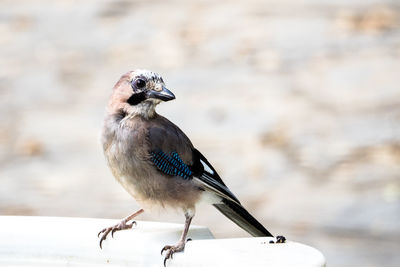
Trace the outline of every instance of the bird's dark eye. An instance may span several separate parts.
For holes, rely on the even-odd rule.
[[[134,82],[134,86],[137,88],[142,88],[146,86],[146,81],[142,79],[138,78],[140,79],[136,79]]]

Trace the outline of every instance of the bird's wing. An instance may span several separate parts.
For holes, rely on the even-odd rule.
[[[234,194],[229,190],[213,167],[208,161],[198,150],[194,148],[187,136],[175,125],[166,119],[160,116],[152,128],[151,126],[149,132],[149,137],[151,160],[158,170],[168,176],[174,177],[178,176],[184,179],[189,179],[194,181],[203,189],[214,193],[221,198],[220,202],[213,204],[217,209],[234,222],[253,236],[272,236],[272,234],[250,214],[240,203]]]
[[[272,236],[272,234],[260,223],[241,205],[239,201],[226,186],[214,168],[207,160],[197,149],[193,149],[193,164],[190,169],[193,171],[193,175],[199,179],[207,189],[214,192],[222,198],[221,202],[212,204],[222,213],[247,232],[254,236]]]
[[[193,165],[187,166],[177,153],[172,151],[170,155],[165,154],[163,151],[153,152],[152,155],[152,159],[158,170],[167,175],[175,176],[179,176],[185,179],[192,179],[198,182],[204,190],[210,191],[221,197],[220,201],[213,204],[218,210],[234,222],[253,236],[272,236],[272,234],[260,223],[241,205],[239,201],[225,185],[213,167],[199,151],[193,148]]]
[[[204,186],[206,190],[212,191],[224,199],[227,199],[240,204],[239,200],[235,196],[224,183],[216,171],[213,167],[208,161],[195,147],[192,151],[193,155],[193,162],[190,168],[192,170],[194,178]]]
[[[189,168],[183,161],[177,152],[171,152],[169,156],[161,150],[156,151],[152,151],[151,154],[152,155],[151,159],[159,171],[163,172],[165,174],[173,176],[179,176],[185,179],[192,179],[192,172]]]
[[[227,199],[240,204],[239,200],[234,196],[232,192],[228,189],[212,166],[207,162],[205,158],[197,158],[198,156],[202,156],[198,150],[194,149],[193,154],[195,160],[193,165],[188,166],[181,158],[177,152],[173,151],[168,156],[163,150],[152,151],[151,154],[152,155],[151,159],[159,171],[160,171],[167,175],[174,176],[179,176],[185,179],[194,179],[200,184],[203,189],[210,191],[221,197],[223,199]]]
[[[158,116],[152,125],[150,125],[148,139],[149,139],[151,160],[157,169],[167,175],[174,176],[179,176],[185,179],[192,179],[198,183],[201,188],[214,193],[224,199],[228,199],[235,202],[240,203],[233,193],[229,190],[211,164],[207,160],[198,150],[194,148],[188,137],[174,124],[162,116]]]

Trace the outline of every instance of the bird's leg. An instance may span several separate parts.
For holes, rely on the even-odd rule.
[[[188,234],[189,227],[193,217],[193,213],[186,212],[185,215],[185,222],[184,229],[180,238],[178,242],[174,245],[167,245],[162,248],[161,253],[162,255],[164,251],[167,251],[166,255],[164,259],[164,267],[166,266],[166,261],[170,258],[172,258],[174,253],[177,252],[183,251],[185,247],[187,234]]]
[[[134,224],[136,224],[135,220],[134,222],[133,220],[131,224],[127,223],[135,217],[145,211],[142,209],[141,209],[136,212],[128,216],[123,219],[117,224],[113,226],[104,228],[98,234],[98,236],[99,238],[101,233],[102,235],[100,239],[100,248],[102,248],[102,243],[105,239],[106,240],[107,235],[111,232],[112,238],[114,233],[114,232],[127,229],[131,229]]]

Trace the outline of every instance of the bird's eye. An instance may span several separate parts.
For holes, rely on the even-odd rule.
[[[146,85],[146,81],[142,79],[138,78],[140,79],[135,80],[134,85],[135,87],[140,89],[141,88],[145,87]]]

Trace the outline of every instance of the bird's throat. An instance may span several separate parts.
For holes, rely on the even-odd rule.
[[[136,105],[132,106],[129,107],[129,109],[127,117],[131,117],[140,116],[146,119],[150,119],[154,117],[156,115],[155,108],[157,104],[154,101],[148,100],[144,101],[142,101],[142,102]]]

